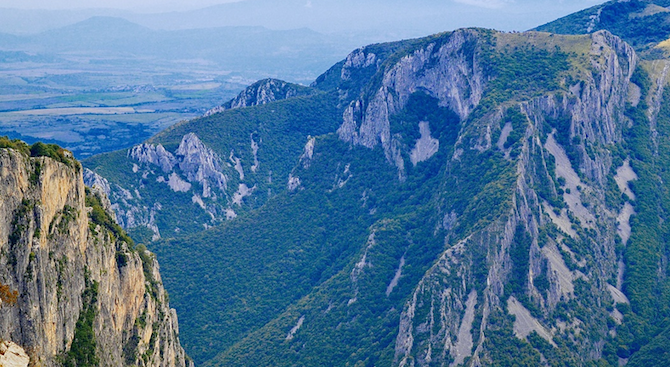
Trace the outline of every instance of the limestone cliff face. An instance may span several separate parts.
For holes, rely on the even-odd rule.
[[[113,221],[105,222],[105,215],[88,206],[80,165],[76,161],[70,166],[45,157],[30,158],[14,150],[0,148],[0,283],[4,289],[0,306],[0,338],[10,344],[4,350],[22,349],[34,365],[55,366],[70,358],[80,358],[87,353],[105,366],[137,365],[146,366],[184,366],[190,364],[179,342],[176,312],[169,308],[167,296],[162,286],[158,265],[152,254],[141,248],[131,250],[114,229]]]
[[[404,167],[398,140],[391,137],[390,117],[402,110],[411,95],[418,91],[424,91],[437,98],[441,106],[452,108],[462,119],[466,118],[481,99],[485,80],[482,68],[479,61],[477,52],[465,53],[464,48],[478,49],[481,39],[476,30],[458,30],[443,44],[433,42],[413,52],[385,70],[380,85],[376,86],[371,95],[352,101],[344,113],[343,123],[337,132],[342,140],[371,148],[381,143],[388,160],[398,166],[402,178]],[[376,64],[373,53],[365,57],[356,52],[348,58],[342,71],[342,79],[346,80],[352,72],[352,68],[368,68]]]
[[[172,192],[189,196],[187,203],[197,206],[207,214],[205,223],[214,224],[227,218],[236,217],[235,209],[243,204],[242,199],[252,194],[253,190],[244,183],[245,172],[239,157],[232,150],[227,162],[203,143],[195,133],[185,134],[178,147],[172,152],[167,150],[160,144],[141,144],[131,148],[128,152],[128,157],[133,165],[132,171],[126,174],[138,177],[143,188],[143,180],[151,179],[155,185],[162,186]],[[84,182],[90,187],[99,189],[107,195],[113,204],[109,206],[115,214],[119,223],[123,228],[130,229],[140,226],[145,226],[153,231],[153,239],[161,238],[161,234],[157,225],[157,217],[164,214],[160,200],[149,202],[139,194],[138,190],[131,191],[117,184],[111,184],[104,178],[90,170],[84,169]],[[251,137],[251,147],[253,152],[257,152],[259,146]],[[255,164],[249,168],[254,173],[259,163],[255,155]],[[231,180],[238,184],[234,187],[228,187]]]
[[[431,137],[427,122],[418,123],[421,136],[413,147],[401,144],[403,136],[392,133],[391,118],[404,109],[410,96],[417,91],[425,92],[456,113],[463,122],[451,161],[446,163],[447,176],[465,152],[499,151],[513,161],[512,149],[506,143],[513,129],[522,129],[517,149],[516,180],[509,209],[486,226],[470,233],[466,238],[452,244],[452,229],[461,219],[451,210],[448,202],[441,203],[444,220],[436,226],[446,230],[446,249],[416,286],[400,317],[400,325],[395,345],[395,364],[401,366],[458,365],[465,362],[474,366],[495,363],[485,345],[491,326],[500,313],[515,315],[514,332],[522,340],[534,332],[555,347],[554,337],[574,341],[580,354],[597,360],[601,354],[602,341],[611,330],[604,321],[609,317],[622,321],[613,304],[629,302],[622,291],[623,264],[616,252],[617,242],[625,243],[630,232],[629,220],[632,210],[630,203],[618,208],[608,207],[605,202],[608,178],[621,182],[622,194],[636,174],[627,166],[614,167],[612,151],[601,148],[621,142],[624,128],[628,123],[623,106],[639,97],[639,87],[630,81],[639,61],[634,49],[605,30],[582,39],[590,71],[579,76],[582,81],[566,87],[567,91],[548,93],[523,101],[508,101],[487,115],[471,118],[494,75],[488,74],[481,55],[483,38],[477,29],[455,31],[445,42],[430,42],[382,69],[374,88],[353,101],[345,111],[338,133],[340,139],[353,145],[372,149],[381,145],[389,163],[397,166],[402,182],[407,158],[414,164],[429,159],[441,146]],[[593,324],[588,325],[574,316],[559,321],[553,317],[558,304],[568,302],[608,305],[593,311]],[[350,56],[343,67],[342,79],[350,78],[352,68],[380,68],[374,57],[359,50]],[[525,250],[529,264],[524,274],[519,275],[513,252],[523,236],[527,236],[529,248]],[[520,275],[528,283],[527,298],[522,302],[510,293],[511,283]],[[521,111],[523,124],[514,128],[505,115],[510,108]],[[516,37],[531,39],[542,35],[496,35],[498,47]],[[550,190],[565,206],[557,207],[546,200],[540,190]],[[557,143],[557,129],[550,124],[557,120],[568,121],[558,129],[570,139]],[[575,254],[569,244],[577,242],[587,244],[587,254]],[[583,293],[576,295],[576,283],[590,292],[593,300],[585,301]],[[476,279],[477,266],[487,267],[485,279]],[[585,329],[592,330],[592,338],[582,336]],[[486,258],[476,266],[474,259],[481,255]],[[538,286],[540,274],[549,282]],[[559,229],[547,237],[546,228]],[[569,149],[573,152],[570,159],[565,152]]]
[[[594,148],[621,142],[623,128],[628,123],[622,108],[629,99],[630,81],[638,61],[633,48],[606,32],[597,32],[591,36],[589,57],[594,73],[583,83],[572,86],[569,93],[550,94],[517,104],[525,121],[516,169],[516,182],[510,209],[488,225],[449,247],[416,287],[402,314],[395,349],[395,363],[400,366],[446,364],[457,365],[467,360],[473,366],[493,364],[485,343],[493,314],[502,310],[515,316],[514,331],[517,337],[524,339],[533,331],[555,347],[554,337],[575,341],[582,356],[599,359],[601,340],[608,334],[608,327],[603,321],[610,316],[620,321],[616,310],[609,312],[614,304],[628,302],[621,290],[621,281],[611,281],[623,272],[621,258],[615,251],[617,242],[626,240],[626,235],[615,228],[628,225],[629,215],[625,217],[626,206],[613,210],[604,203],[607,180],[614,170],[611,151]],[[502,116],[508,105],[464,128],[455,152],[501,150],[509,157],[509,150],[504,147],[510,125]],[[527,280],[530,303],[537,306],[532,313],[508,291],[516,276],[513,249],[519,243],[519,233],[527,233],[529,266],[523,276]],[[596,304],[609,305],[593,312],[594,318],[601,321],[588,325],[574,316],[558,321],[551,316],[560,302],[584,303],[583,293],[576,297],[576,282],[588,289]],[[577,165],[567,157],[565,148],[555,140],[556,129],[549,127],[547,120],[566,118],[572,149],[578,151],[582,158]],[[487,270],[485,286],[477,288],[473,260],[477,254],[485,254]],[[549,189],[566,204],[565,209],[552,206],[539,192],[541,188]],[[568,239],[588,244],[587,254],[576,255],[570,248]],[[459,220],[452,212],[445,212],[442,227],[448,229]],[[541,289],[537,280],[545,271],[549,285]],[[539,229],[550,226],[560,230],[548,236]],[[458,109],[457,98],[448,103],[457,111],[467,113],[468,109]],[[341,136],[344,140],[355,135],[342,133],[348,122],[346,116]],[[583,329],[591,329],[593,337],[583,337]],[[365,116],[364,121],[375,121],[379,118]],[[464,94],[463,89],[457,88],[453,95]],[[491,138],[497,130],[498,141]],[[565,265],[573,260],[577,265]],[[458,161],[459,153],[452,158]]]

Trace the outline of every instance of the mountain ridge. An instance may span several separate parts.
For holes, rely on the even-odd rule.
[[[578,366],[591,360],[617,364],[633,355],[632,365],[649,354],[637,353],[646,337],[628,330],[660,300],[637,293],[646,281],[662,286],[663,281],[630,261],[640,261],[640,224],[635,220],[643,193],[636,190],[651,177],[640,159],[648,119],[639,112],[653,105],[653,120],[664,105],[658,94],[665,82],[629,45],[605,30],[582,36],[562,36],[539,32],[504,33],[480,29],[465,29],[423,38],[360,48],[318,78],[311,86],[322,93],[217,113],[177,125],[149,141],[172,153],[185,133],[194,133],[224,161],[231,148],[227,176],[245,180],[263,174],[243,196],[241,209],[263,194],[261,200],[214,228],[150,244],[165,264],[167,285],[176,290],[178,307],[183,307],[185,344],[198,363],[213,365],[359,363],[390,365],[501,365],[514,359],[530,365],[561,363]],[[272,115],[298,103],[308,111],[316,100],[331,106],[333,119],[319,134],[315,117],[283,161],[283,174],[260,153],[273,145],[267,138],[285,132]],[[250,119],[271,129],[259,140],[253,131],[234,132],[232,121]],[[253,167],[271,168],[275,194],[264,196],[268,171],[248,171]],[[100,158],[87,161],[86,166],[105,175],[106,163]],[[152,180],[153,171],[147,165],[136,172]],[[206,346],[226,340],[218,355]],[[664,241],[656,237],[655,253],[662,256]],[[226,264],[226,272],[210,273],[215,264]],[[212,259],[193,258],[193,253],[212,253]],[[192,279],[184,282],[183,268],[190,268]]]
[[[165,265],[167,287],[176,294],[175,304],[182,314],[185,347],[197,362],[208,366],[279,365],[506,366],[663,365],[669,352],[670,286],[668,282],[670,179],[665,169],[670,153],[669,57],[663,50],[663,25],[653,25],[667,15],[659,1],[611,1],[537,29],[567,34],[532,31],[513,34],[471,27],[417,39],[366,46],[352,52],[311,83],[315,95],[270,100],[258,105],[226,110],[174,126],[148,142],[176,154],[187,135],[194,134],[224,162],[221,172],[229,178],[229,192],[218,198],[237,213],[208,229],[166,234],[149,245]],[[130,175],[132,159],[117,153],[85,162],[87,167],[103,175],[113,174],[110,182],[145,199],[160,165],[143,165]],[[262,155],[265,150],[290,142],[283,154]],[[278,139],[293,128],[303,129],[280,144]],[[110,162],[127,167],[124,182]],[[581,19],[598,25],[587,34]],[[181,202],[197,210],[198,201]],[[588,18],[600,10],[601,18]]]
[[[644,0],[622,1],[612,0],[605,3],[559,19],[534,29],[562,34],[584,34],[599,30],[606,29],[619,36],[634,47],[642,57],[651,59],[668,57],[667,51],[659,47],[659,43],[670,38],[670,29],[665,23],[670,16],[669,12],[670,2],[663,0]]]

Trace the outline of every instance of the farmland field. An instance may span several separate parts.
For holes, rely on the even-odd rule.
[[[352,42],[342,42],[309,30],[274,31],[258,27],[239,27],[200,29],[167,32],[152,30],[119,18],[95,17],[76,24],[31,35],[0,35],[0,135],[23,139],[30,143],[39,140],[64,146],[81,159],[98,153],[125,148],[139,143],[172,124],[199,116],[232,98],[245,87],[262,78],[272,77],[307,85],[336,61],[343,59],[354,46]]]
[[[0,63],[0,135],[23,139],[28,142],[41,141],[59,144],[71,150],[79,159],[102,152],[124,148],[139,143],[161,130],[177,122],[196,117],[231,98],[253,80],[247,79],[211,68],[198,68],[182,69],[179,64],[163,65],[144,61],[131,68],[102,66],[79,59],[75,62],[64,60],[58,63]]]

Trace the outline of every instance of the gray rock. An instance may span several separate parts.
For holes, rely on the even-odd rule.
[[[134,147],[129,150],[129,156],[140,163],[149,163],[158,166],[166,173],[171,171],[176,163],[175,157],[171,153],[166,151],[162,145],[154,145],[145,143]]]
[[[312,89],[280,80],[271,78],[261,80],[248,87],[237,96],[222,106],[218,106],[206,112],[204,116],[209,116],[226,110],[266,104],[272,102],[299,96],[304,96],[314,94]]]
[[[199,182],[203,187],[202,197],[207,198],[213,195],[212,190],[213,186],[225,193],[227,186],[227,178],[222,172],[222,165],[220,157],[209,148],[205,146],[195,134],[189,133],[183,137],[181,142],[175,153],[179,160],[179,167],[190,182]]]
[[[104,227],[90,221],[85,203],[85,189],[81,170],[69,167],[46,157],[30,158],[10,149],[0,149],[0,240],[0,283],[16,295],[16,299],[5,299],[0,306],[0,340],[10,341],[26,352],[32,365],[58,366],[57,356],[68,351],[75,335],[77,321],[85,306],[83,292],[97,284],[97,300],[89,305],[95,309],[93,324],[96,345],[95,352],[102,366],[122,366],[126,365],[179,367],[191,365],[179,343],[175,313],[170,308],[162,285],[158,264],[151,254],[129,249],[128,245]],[[29,178],[38,163],[42,167],[36,180]]]
[[[434,352],[449,349],[448,353],[459,362],[468,355],[473,366],[482,365],[487,318],[494,309],[503,309],[502,302],[513,266],[510,253],[516,227],[521,226],[532,239],[529,257],[529,292],[544,315],[549,318],[558,303],[575,298],[573,280],[582,279],[597,289],[595,293],[601,303],[611,305],[621,291],[608,283],[621,271],[615,250],[618,213],[612,213],[604,204],[607,176],[611,171],[612,154],[605,149],[586,154],[586,145],[602,146],[620,141],[626,122],[622,108],[628,97],[630,79],[638,61],[632,48],[605,30],[592,34],[590,57],[595,77],[568,91],[545,95],[517,104],[529,121],[516,171],[517,179],[511,209],[458,243],[449,243],[450,237],[446,235],[447,249],[419,282],[403,310],[395,348],[395,366],[426,366],[441,362],[444,357]],[[383,88],[377,95],[377,107],[365,111],[362,121],[371,125],[371,129],[347,129],[346,122],[340,129],[340,138],[366,147],[385,142],[387,111],[394,111],[402,99],[383,94]],[[469,335],[463,335],[462,324],[470,321],[471,290],[468,286],[472,264],[469,260],[474,253],[486,254],[487,274],[482,293],[476,294],[482,317],[479,330],[471,330],[481,336],[472,348],[461,348],[458,341],[471,340]],[[558,328],[535,319],[520,302],[511,297],[507,299],[507,310],[518,317],[513,327],[518,338],[525,338],[532,330],[553,344],[553,338],[569,328],[579,334],[581,321],[573,319],[566,323],[557,322]],[[470,132],[474,137],[459,139],[455,151],[503,149],[501,145],[490,141],[491,130],[505,130],[500,110],[471,123]],[[566,116],[570,119],[570,139],[579,135],[581,143],[572,147],[583,151],[580,167],[574,167],[544,125],[545,119]],[[556,175],[566,178],[564,199],[572,216],[568,217],[564,208],[559,217],[551,206],[539,197],[534,188],[541,175]],[[563,243],[563,238],[578,235],[570,226],[580,226],[591,231],[589,237],[592,260],[584,270],[569,270],[559,249],[571,256],[574,263],[585,266]],[[462,90],[457,90],[441,100],[465,117],[474,105],[456,97],[464,95]],[[563,232],[540,247],[538,228],[552,221]],[[598,347],[599,339],[590,339],[580,344],[578,353],[597,359],[602,351]],[[545,264],[550,285],[545,294],[541,294],[532,283],[534,274],[540,274],[541,264]],[[453,213],[445,215],[442,227],[450,231],[456,219]],[[544,161],[549,154],[555,157],[555,172],[549,172]],[[540,141],[541,134],[550,136],[544,146]],[[532,161],[539,161],[544,168],[538,170]],[[458,274],[458,282],[448,281],[453,274]],[[606,326],[589,325],[595,330]],[[431,330],[430,338],[425,337],[426,330]],[[606,334],[606,328],[597,331]]]

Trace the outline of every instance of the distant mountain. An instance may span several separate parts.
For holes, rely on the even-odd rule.
[[[0,33],[8,33],[18,35],[38,34],[45,31],[59,28],[77,23],[96,16],[117,17],[127,14],[127,12],[113,9],[83,9],[61,10],[0,8]]]
[[[93,17],[78,23],[53,30],[30,36],[23,36],[19,38],[21,43],[13,46],[37,52],[47,53],[55,53],[80,51],[113,51],[118,52],[123,51],[131,53],[136,52],[148,53],[150,50],[143,49],[142,45],[157,41],[156,32],[121,18],[107,17]]]
[[[216,5],[201,9],[178,11],[171,11],[169,5],[154,9],[152,13],[107,9],[42,10],[0,9],[0,32],[15,34],[33,34],[69,25],[96,16],[120,17],[153,29],[172,30],[234,26],[260,26],[275,30],[310,28],[322,33],[336,33],[343,37],[349,37],[358,45],[420,36],[455,28],[479,26],[505,30],[524,30],[555,18],[557,14],[566,14],[583,8],[589,4],[603,1],[565,0],[560,1],[544,0],[489,1],[399,0],[332,1],[320,0],[245,0]]]
[[[342,41],[335,37],[324,35],[305,28],[299,29],[276,31],[261,27],[227,27],[166,31],[156,31],[121,18],[109,17],[93,17],[78,23],[32,35],[22,36],[0,35],[0,50],[19,51],[51,55],[72,54],[100,59],[121,57],[135,59],[137,63],[146,62],[146,58],[165,61],[202,60],[220,65],[222,70],[270,75],[299,75],[303,78],[317,75],[343,56],[353,46],[350,41]]]

